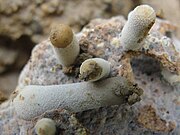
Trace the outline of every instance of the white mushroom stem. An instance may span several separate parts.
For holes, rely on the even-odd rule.
[[[60,85],[42,86],[26,86],[17,96],[14,100],[13,103],[18,116],[23,119],[28,120],[32,119],[32,118],[40,115],[46,111],[49,110],[62,108],[74,112],[80,112],[86,110],[112,105],[120,105],[125,103],[132,104],[140,100],[140,95],[142,94],[142,90],[125,79],[121,77],[114,77],[112,78],[106,79],[95,83],[85,82],[69,84]]]
[[[75,60],[79,53],[80,49],[78,42],[75,35],[74,34],[72,30],[68,25],[63,24],[53,25],[52,27],[50,35],[50,40],[56,56],[60,64],[62,64],[64,66],[69,66],[74,63]]]
[[[147,5],[139,5],[141,6],[137,6],[133,11],[129,13],[128,18],[128,20],[125,25],[122,31],[121,36],[121,42],[124,47],[125,50],[137,50],[142,47],[142,45],[141,43],[147,35],[149,31],[154,23],[156,18],[156,14],[152,7],[151,7]]]
[[[58,48],[54,46],[53,45],[53,49],[55,53],[56,59],[57,57],[58,62],[64,66],[69,66],[74,63],[75,60],[79,54],[80,48],[77,40],[75,36],[76,35],[73,35],[73,39],[71,43],[65,48]]]
[[[92,82],[97,81],[108,76],[110,72],[110,63],[107,61],[101,58],[91,58],[93,59],[88,59],[84,61],[80,67],[80,78],[86,81],[88,81]]]
[[[163,77],[166,81],[172,85],[179,84],[180,82],[180,75],[175,74],[170,72],[170,71],[166,69],[162,69],[161,73]]]

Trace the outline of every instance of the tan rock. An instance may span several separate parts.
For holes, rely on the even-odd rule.
[[[144,4],[148,4],[153,7],[156,11],[157,13],[162,12],[163,12],[163,16],[162,17],[170,21],[172,22],[170,23],[173,23],[178,27],[177,32],[178,37],[180,38],[180,11],[179,13],[180,9],[180,1],[178,0],[142,0],[140,1]]]

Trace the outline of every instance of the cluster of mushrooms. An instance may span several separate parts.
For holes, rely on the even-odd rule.
[[[21,118],[30,120],[32,118],[39,115],[48,110],[56,108],[63,108],[75,112],[77,112],[109,105],[119,105],[125,102],[121,101],[121,96],[128,91],[135,91],[129,86],[128,81],[122,77],[114,77],[105,79],[109,74],[111,70],[111,64],[107,61],[101,58],[92,58],[84,61],[80,67],[80,77],[86,76],[86,82],[77,83],[60,85],[40,86],[32,85],[24,87],[17,97],[13,101],[17,113]],[[137,50],[141,48],[143,40],[147,35],[155,21],[156,17],[155,10],[154,12],[153,8],[147,5],[142,5],[135,8],[128,16],[128,20],[123,29],[120,36],[121,42],[124,48],[124,51],[131,50]],[[52,27],[50,35],[50,40],[56,57],[59,62],[62,66],[67,67],[73,64],[80,52],[80,48],[76,37],[72,30],[69,26],[63,24],[59,24]],[[139,98],[142,92],[138,95],[133,96]],[[114,92],[111,91],[114,90]]]
[[[84,61],[80,67],[80,78],[84,79],[86,82],[68,84],[58,85],[43,86],[33,85],[25,86],[22,90],[16,97],[13,101],[14,106],[18,116],[23,119],[29,120],[40,115],[46,111],[49,110],[61,108],[66,109],[73,112],[80,112],[85,110],[97,108],[105,106],[114,105],[120,105],[126,103],[127,101],[130,105],[140,101],[142,93],[142,89],[133,87],[128,80],[120,76],[116,77],[107,78],[111,70],[111,63],[101,58],[92,58]],[[121,32],[120,37],[120,41],[124,48],[124,51],[132,50],[135,51],[141,48],[144,40],[148,34],[149,31],[155,22],[156,14],[152,7],[145,5],[140,5],[130,12],[128,16],[128,20]],[[67,67],[73,65],[80,52],[79,44],[75,34],[69,26],[62,24],[57,25],[53,26],[50,35],[50,39],[54,53],[58,61],[62,66]],[[36,125],[37,129],[42,122],[38,122],[40,123]],[[52,123],[49,119],[44,121]],[[131,92],[130,96],[126,96],[130,94]]]

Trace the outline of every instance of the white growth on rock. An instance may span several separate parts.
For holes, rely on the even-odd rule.
[[[149,31],[154,23],[156,18],[156,14],[152,7],[151,7],[147,5],[139,5],[141,6],[137,6],[134,10],[130,12],[128,16],[128,20],[125,25],[122,31],[120,39],[121,39],[121,42],[124,47],[125,50],[136,50],[142,47],[141,43],[147,35]]]
[[[80,112],[86,110],[112,105],[120,105],[125,103],[132,104],[139,101],[142,94],[142,90],[136,87],[131,83],[122,77],[114,77],[93,83],[89,82],[74,83],[70,84],[45,86],[31,85],[24,87],[22,91],[17,95],[13,102],[16,111],[18,116],[23,119],[28,120],[32,119],[32,118],[40,115],[46,111],[49,110],[61,108],[74,112]]]
[[[172,85],[174,85],[178,83],[180,83],[180,75],[175,74],[170,72],[169,70],[165,69],[164,68],[161,72],[162,75],[164,79]]]
[[[92,82],[97,81],[108,76],[110,72],[110,63],[107,61],[101,58],[91,58],[93,59],[88,59],[84,61],[80,67],[80,75],[81,79],[85,79],[83,80],[88,81]]]
[[[54,25],[51,30],[50,36],[50,40],[52,44],[57,60],[58,58],[59,63],[63,65],[64,66],[69,66],[74,63],[74,62],[76,58],[79,54],[80,48],[77,40],[75,35],[74,34],[72,30],[69,26],[62,24],[58,24],[60,25]]]

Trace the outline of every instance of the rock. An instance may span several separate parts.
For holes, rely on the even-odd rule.
[[[167,122],[159,117],[158,115],[157,117],[156,111],[153,107],[149,106],[144,106],[140,111],[140,112],[137,119],[138,122],[148,129],[156,131],[165,132],[163,131],[167,132],[171,132],[175,127],[176,126],[175,123],[170,121],[171,122]]]
[[[5,101],[7,100],[7,96],[2,92],[0,90],[0,104]]]
[[[106,0],[90,1],[78,0],[74,1],[52,0],[51,1],[45,0],[37,0],[33,2],[30,0],[26,1],[20,0],[15,1],[9,0],[3,1],[5,0],[0,0],[0,35],[4,35],[9,37],[14,40],[19,38],[23,35],[28,35],[33,42],[37,43],[48,37],[51,24],[55,22],[62,22],[67,24],[74,28],[75,31],[78,31],[85,25],[93,18],[100,17],[108,17],[119,14],[127,15],[129,11],[133,6],[133,2],[130,0]]]
[[[122,76],[136,84],[135,86],[142,88],[144,91],[141,101],[132,106],[127,105],[102,107],[98,109],[87,110],[73,115],[73,120],[76,126],[73,124],[67,124],[72,119],[66,119],[71,116],[71,112],[65,113],[66,110],[57,109],[46,112],[40,116],[29,121],[26,121],[18,118],[10,101],[3,103],[0,107],[0,114],[2,117],[0,120],[0,134],[27,134],[26,131],[30,134],[34,134],[34,126],[38,119],[46,117],[55,120],[58,128],[57,133],[70,133],[77,134],[79,130],[86,134],[107,134],[125,135],[134,134],[144,134],[171,135],[180,133],[179,126],[180,128],[180,108],[179,99],[180,95],[179,91],[180,87],[179,85],[170,85],[161,77],[161,69],[165,68],[170,72],[176,74],[180,74],[179,64],[180,54],[170,38],[166,37],[166,33],[170,30],[163,27],[162,23],[168,23],[163,20],[157,20],[149,35],[144,41],[143,48],[137,51],[130,51],[124,52],[119,36],[126,21],[121,15],[110,19],[98,19],[92,20],[89,24],[85,26],[81,32],[77,34],[81,49],[81,53],[72,67],[70,74],[64,74],[62,67],[58,63],[54,55],[50,41],[46,40],[35,46],[32,52],[31,58],[21,73],[17,89],[14,94],[15,97],[20,88],[29,85],[46,85],[63,84],[81,82],[81,81],[78,77],[80,64],[85,60],[81,56],[97,57],[103,58],[111,63],[112,69],[109,77],[118,76]],[[70,130],[71,128],[76,129],[78,130]]]
[[[1,47],[0,48],[0,73],[4,72],[8,66],[10,66],[14,64],[17,58],[17,52],[13,50],[9,50],[5,48]],[[8,57],[7,55],[8,53]]]
[[[21,38],[15,41],[9,38],[4,36],[0,36],[0,90],[6,93],[7,95],[8,96],[15,88],[17,84],[18,78],[18,76],[25,63],[26,63],[30,56],[30,51],[32,47],[32,41],[31,43],[28,39],[27,41],[27,37],[23,37],[23,39]],[[24,44],[25,43],[27,44]]]
[[[8,96],[13,92],[17,85],[18,75],[19,77],[19,72],[15,71],[14,71],[12,72],[11,72],[4,74],[0,76],[0,90],[7,96]]]
[[[32,49],[33,45],[32,45],[33,43],[29,40],[27,36],[24,36],[16,40],[12,40],[12,39],[5,36],[1,36],[0,34],[0,69],[4,69],[2,70],[0,70],[0,74],[4,73],[5,72],[9,72],[9,71],[22,69],[22,68],[29,58],[30,56],[30,52],[28,52]]]
[[[180,12],[177,11],[180,11],[180,1],[178,0],[170,0],[172,1],[166,0],[161,0],[153,1],[145,0],[141,0],[142,5],[143,4],[147,4],[151,5],[154,8],[161,18],[164,18],[170,21],[176,25],[178,29],[177,30],[177,35],[179,39],[180,37]],[[171,5],[171,8],[168,6]]]

